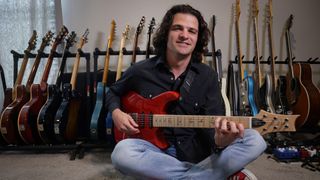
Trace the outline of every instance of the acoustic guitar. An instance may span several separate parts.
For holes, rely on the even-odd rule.
[[[89,31],[87,28],[83,35],[81,36],[80,41],[77,46],[78,51],[76,55],[75,61],[73,67],[70,83],[64,83],[62,91],[62,101],[55,115],[54,121],[53,126],[54,124],[54,136],[55,140],[59,143],[74,143],[77,137],[78,122],[78,118],[81,101],[80,94],[76,90],[77,75],[80,62],[81,52],[82,54],[82,48],[87,41],[87,37],[89,33]]]
[[[156,22],[155,24],[155,19],[156,18],[152,17],[152,21],[151,19],[149,26],[148,27],[148,37],[146,49],[146,59],[148,59],[150,57],[151,45],[150,46],[151,42],[151,37],[153,32],[155,28]]]
[[[317,129],[319,126],[319,121],[320,113],[319,109],[320,105],[320,91],[315,85],[312,80],[312,69],[310,64],[306,63],[296,63],[292,64],[292,53],[290,31],[292,24],[293,17],[292,14],[289,18],[288,27],[286,31],[286,38],[287,50],[289,59],[289,63],[293,68],[293,75],[289,73],[287,76],[287,92],[288,100],[291,105],[293,113],[296,113],[301,115],[296,123],[296,127],[300,128],[299,127],[307,129]]]
[[[22,140],[27,144],[31,144],[42,143],[38,133],[37,122],[37,118],[40,110],[46,101],[47,97],[47,81],[53,60],[57,47],[63,40],[68,33],[68,29],[64,26],[63,26],[53,42],[52,46],[42,77],[40,84],[32,84],[30,91],[30,99],[21,109],[19,113],[18,120],[18,131]]]
[[[115,28],[116,24],[114,20],[112,20],[110,29],[110,33],[108,39],[104,64],[104,69],[103,73],[102,82],[97,83],[97,94],[96,101],[93,113],[92,114],[90,124],[90,136],[91,140],[96,141],[100,139],[105,139],[106,132],[105,117],[106,114],[104,104],[105,95],[109,89],[107,86],[108,74],[109,70],[110,50],[112,48],[112,44],[115,36]]]
[[[40,110],[37,119],[37,129],[40,137],[43,143],[48,144],[54,144],[56,143],[54,138],[53,125],[54,118],[55,114],[57,111],[62,100],[61,93],[62,76],[63,76],[67,58],[70,53],[69,50],[74,44],[75,43],[76,33],[73,31],[69,34],[64,47],[62,58],[57,76],[55,84],[50,84],[47,89],[47,99],[45,103]]]
[[[145,98],[132,91],[122,97],[122,110],[127,113],[129,113],[139,126],[140,133],[135,135],[129,136],[121,132],[116,128],[114,129],[116,142],[118,142],[126,138],[140,138],[148,141],[155,145],[161,149],[164,149],[168,147],[168,143],[162,133],[161,128],[165,127],[178,128],[214,128],[214,122],[216,118],[223,117],[231,121],[243,124],[245,128],[251,128],[255,129],[263,135],[267,133],[283,131],[288,132],[296,130],[294,124],[298,115],[280,115],[274,114],[261,110],[260,113],[253,117],[243,116],[222,116],[200,115],[167,115],[166,112],[168,105],[171,101],[175,101],[179,99],[179,93],[172,91],[168,91],[161,94],[150,99]]]
[[[292,26],[293,16],[291,14],[286,23],[286,30],[285,32],[288,61],[289,70],[286,77],[287,82],[286,95],[288,99],[288,102],[294,114],[299,114],[300,116],[296,122],[296,127],[301,128],[308,120],[311,116],[310,115],[315,112],[312,116],[316,115],[320,112],[317,108],[320,106],[315,106],[320,103],[319,96],[317,97],[313,96],[312,98],[309,96],[314,94],[314,88],[309,88],[310,84],[304,82],[304,80],[309,78],[311,73],[308,71],[312,68],[306,68],[301,63],[297,63],[293,64],[292,52],[291,45],[291,37],[290,30]],[[310,90],[310,95],[309,93]]]
[[[18,132],[18,124],[17,126],[18,119],[18,115],[23,105],[28,102],[30,95],[30,87],[33,82],[37,70],[44,50],[46,46],[48,46],[50,41],[51,41],[53,34],[51,31],[48,31],[44,37],[43,36],[42,42],[39,49],[34,62],[30,73],[27,82],[25,86],[23,85],[17,85],[15,93],[16,97],[13,97],[14,101],[5,108],[1,115],[1,124],[0,122],[1,129],[1,133],[3,137],[8,144],[18,144],[22,143],[22,141]]]

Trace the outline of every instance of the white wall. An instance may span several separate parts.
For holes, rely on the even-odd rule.
[[[157,22],[160,22],[164,14],[173,4],[186,3],[201,11],[209,25],[212,26],[211,17],[215,14],[217,22],[215,29],[216,48],[222,49],[223,57],[223,67],[226,71],[228,62],[236,56],[236,48],[234,27],[234,23],[232,22],[233,12],[232,6],[235,4],[235,0],[141,0],[61,0],[63,23],[71,30],[76,31],[79,36],[83,33],[86,28],[90,29],[89,39],[88,44],[84,46],[84,51],[92,53],[96,47],[101,50],[105,50],[110,27],[111,20],[115,19],[117,25],[116,32],[117,38],[114,42],[113,49],[118,50],[121,35],[126,23],[133,27],[130,33],[130,39],[126,44],[127,50],[132,50],[134,34],[141,17],[146,15],[146,24],[140,37],[139,46],[142,50],[145,50],[147,38],[147,26],[153,16]],[[320,56],[320,46],[318,45],[320,41],[320,22],[319,24],[320,13],[319,9],[320,5],[320,0],[273,0],[274,29],[274,45],[275,52],[279,59],[283,60],[286,56],[286,51],[285,40],[283,34],[283,29],[290,14],[294,15],[293,25],[291,31],[293,35],[293,53],[297,60],[306,60],[311,57],[315,58]],[[252,27],[249,23],[250,19],[250,0],[242,0],[241,4],[240,29],[242,50],[247,59],[252,59],[254,55],[254,43]],[[259,0],[259,28],[260,54],[264,56],[269,56],[267,36],[264,24],[265,11],[265,7],[268,2],[267,0]],[[313,65],[313,70],[315,83],[319,85],[320,73],[320,65]],[[280,73],[285,74],[287,70],[285,65],[282,66],[278,65]],[[115,67],[117,57],[113,57],[111,64]],[[269,66],[265,65],[262,70],[269,71]],[[103,63],[99,61],[101,69],[103,67]],[[103,62],[103,57],[98,60]],[[130,61],[126,58],[125,63]]]

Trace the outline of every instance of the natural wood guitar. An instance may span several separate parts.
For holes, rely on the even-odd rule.
[[[55,115],[54,122],[54,136],[55,140],[59,143],[74,143],[77,137],[79,111],[81,103],[81,100],[79,92],[77,92],[76,87],[77,77],[80,61],[82,50],[82,48],[87,41],[87,37],[89,33],[89,31],[87,28],[83,35],[81,36],[80,41],[77,46],[78,51],[76,55],[75,61],[73,67],[70,83],[66,83],[63,85],[62,96],[62,101]]]
[[[1,115],[1,133],[5,140],[8,144],[17,144],[22,143],[22,141],[18,132],[18,124],[17,126],[18,119],[18,115],[23,105],[28,102],[30,95],[30,87],[33,82],[36,73],[44,50],[46,46],[48,46],[50,41],[51,41],[53,34],[51,31],[48,31],[44,37],[43,36],[42,42],[39,49],[38,48],[38,53],[33,64],[32,68],[27,81],[26,85],[19,85],[15,87],[16,89],[14,100],[12,103],[5,108]]]
[[[30,99],[21,109],[19,113],[18,120],[18,131],[22,140],[27,144],[31,144],[42,143],[38,133],[37,122],[37,118],[40,110],[46,101],[47,97],[47,81],[53,60],[57,47],[63,40],[68,33],[68,29],[64,26],[63,26],[53,42],[52,46],[42,77],[40,84],[32,84],[30,91]]]
[[[169,103],[179,99],[179,93],[172,91],[165,92],[151,99],[147,99],[132,91],[122,97],[122,110],[127,113],[129,113],[139,126],[140,133],[132,136],[128,136],[115,128],[115,138],[117,142],[123,139],[132,137],[144,139],[162,149],[168,148],[168,144],[160,129],[164,127],[179,128],[214,128],[214,122],[216,118],[222,117],[234,122],[243,124],[245,128],[251,128],[255,129],[262,134],[281,131],[287,131],[285,132],[295,131],[295,121],[298,115],[280,115],[274,114],[261,110],[260,113],[253,117],[243,116],[221,116],[199,115],[171,115],[165,114]]]

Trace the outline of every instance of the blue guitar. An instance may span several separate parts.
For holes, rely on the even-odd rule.
[[[103,75],[102,82],[99,82],[97,86],[97,95],[96,102],[90,123],[90,136],[91,140],[96,141],[99,139],[105,139],[105,132],[104,134],[105,128],[104,130],[105,126],[103,119],[105,119],[104,102],[104,98],[109,89],[110,88],[106,87],[107,83],[109,67],[110,51],[115,34],[115,21],[113,20],[112,19],[110,33],[108,40],[108,43],[106,52],[104,70]]]

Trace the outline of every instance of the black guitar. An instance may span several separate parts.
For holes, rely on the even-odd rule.
[[[152,34],[155,27],[155,18],[152,18],[152,19],[149,25],[148,30],[148,38],[146,50],[146,58],[149,58],[150,57],[150,53],[151,49],[150,50],[151,38]]]
[[[71,78],[70,83],[66,83],[63,85],[62,96],[62,101],[55,115],[54,122],[54,136],[55,140],[59,143],[74,143],[76,139],[77,135],[77,123],[78,115],[81,103],[80,94],[76,90],[76,85],[78,69],[80,62],[80,58],[81,50],[83,46],[87,41],[87,37],[89,33],[88,28],[86,30],[80,39],[80,41],[77,48],[78,50],[74,64]]]
[[[53,144],[55,143],[53,127],[54,116],[60,105],[62,100],[60,87],[61,87],[62,78],[65,67],[66,61],[69,54],[69,48],[73,46],[76,36],[76,34],[73,30],[67,39],[66,38],[66,43],[64,49],[60,66],[56,81],[56,84],[52,84],[48,86],[47,93],[47,99],[45,103],[42,107],[39,113],[37,120],[37,124],[38,132],[42,141],[47,144]]]

